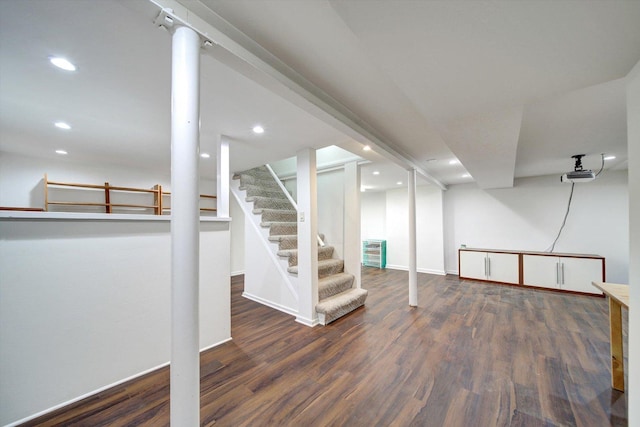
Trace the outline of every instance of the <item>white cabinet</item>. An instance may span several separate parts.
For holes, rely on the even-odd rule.
[[[567,291],[594,294],[602,293],[591,285],[593,281],[605,282],[605,259],[597,255],[564,254],[541,252],[495,250],[487,249],[467,249],[459,249],[459,278],[464,279],[471,279]]]
[[[531,255],[524,254],[523,259],[524,268],[523,275],[523,284],[529,286],[542,287],[560,289],[559,270],[559,257]]]
[[[519,284],[519,255],[515,253],[487,252],[468,250],[460,250],[459,255],[459,274],[460,278],[486,280],[505,283]]]
[[[604,281],[604,259],[597,257],[580,257],[524,254],[523,259],[523,284],[529,286],[543,287],[578,292],[600,294],[601,292],[591,285],[592,281]]]

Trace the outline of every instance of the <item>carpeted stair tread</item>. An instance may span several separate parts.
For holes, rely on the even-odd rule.
[[[241,177],[242,175],[259,176],[271,176],[270,172],[269,171],[266,166],[260,166],[255,168],[240,172],[235,173],[234,176],[234,180],[236,176]]]
[[[288,235],[297,234],[297,223],[293,222],[275,222],[270,224],[269,231],[270,235]]]
[[[344,271],[344,261],[340,259],[329,259],[325,260],[318,260],[318,278],[323,278],[335,274],[340,273]],[[292,274],[298,274],[298,266],[288,267],[288,272]]]
[[[272,222],[297,222],[297,212],[294,210],[272,209],[262,209],[261,213],[261,220],[263,223]]]
[[[252,210],[253,215],[254,214],[261,215],[266,212],[290,213],[297,213],[297,211],[292,208],[288,209],[281,209],[261,208],[257,208]]]
[[[282,201],[286,202],[290,204],[287,198],[284,194],[280,193],[280,195],[273,195],[269,197],[267,197],[268,199],[273,201],[274,202]],[[248,202],[255,202],[259,199],[262,199],[266,197],[263,195],[247,195],[244,199]]]
[[[288,257],[289,267],[296,266],[298,263],[298,250],[294,248],[290,249],[282,249],[277,252],[277,255],[283,257]],[[333,256],[334,247],[330,246],[318,247],[318,260],[322,260],[329,259]]]
[[[270,235],[268,240],[274,243],[278,243],[279,250],[292,249],[297,249],[297,233],[292,235]],[[326,237],[322,234],[319,235],[323,241]]]
[[[249,186],[259,186],[272,189],[275,188],[280,188],[279,184],[272,178],[257,177],[249,175],[243,175],[238,178],[240,181],[239,189],[244,190]]]
[[[254,185],[247,185],[245,190],[246,194],[246,201],[254,201],[252,200],[248,200],[254,197],[267,197],[275,199],[287,199],[287,195],[278,187],[273,188],[271,187],[265,187]]]
[[[322,300],[346,291],[352,288],[354,280],[354,275],[347,273],[339,273],[319,279],[318,286],[319,296],[319,300]]]
[[[316,305],[316,311],[319,316],[320,323],[325,325],[364,305],[364,303],[368,294],[367,290],[359,288],[354,288],[322,300]]]
[[[259,196],[251,197],[254,204],[254,209],[294,209],[290,202],[286,199],[274,199],[267,197]]]

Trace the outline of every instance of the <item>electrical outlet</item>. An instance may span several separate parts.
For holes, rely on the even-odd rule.
[[[305,222],[305,216],[304,212],[299,212],[299,222]]]

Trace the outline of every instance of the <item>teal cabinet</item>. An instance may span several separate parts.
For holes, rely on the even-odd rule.
[[[363,243],[363,265],[373,267],[382,268],[382,269],[386,267],[386,240],[364,240]]]

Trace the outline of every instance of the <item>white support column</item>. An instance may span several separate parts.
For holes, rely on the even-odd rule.
[[[318,302],[318,282],[317,201],[317,186],[316,153],[314,149],[308,148],[298,151],[297,156],[297,177],[298,235],[298,272],[299,294],[299,306],[296,321],[314,327],[317,323],[317,316],[315,308]]]
[[[171,221],[172,247],[172,299],[172,334],[170,376],[170,421],[173,426],[195,427],[200,425],[199,354],[199,190],[199,68],[200,42],[199,35],[189,27],[180,26],[175,29],[172,38],[172,94],[171,147],[172,216]]]
[[[352,274],[355,278],[355,286],[359,288],[362,287],[361,280],[361,258],[360,254],[361,248],[361,220],[360,197],[360,169],[357,162],[353,161],[344,165],[344,258],[345,272]]]
[[[225,136],[221,135],[218,140],[217,145],[216,161],[217,163],[217,178],[216,182],[217,190],[216,208],[217,208],[217,217],[229,217],[229,182],[230,178],[229,159],[229,144],[228,140]]]
[[[412,169],[408,171],[408,208],[409,258],[409,306],[418,306],[417,277],[417,253],[416,218],[416,169]]]

